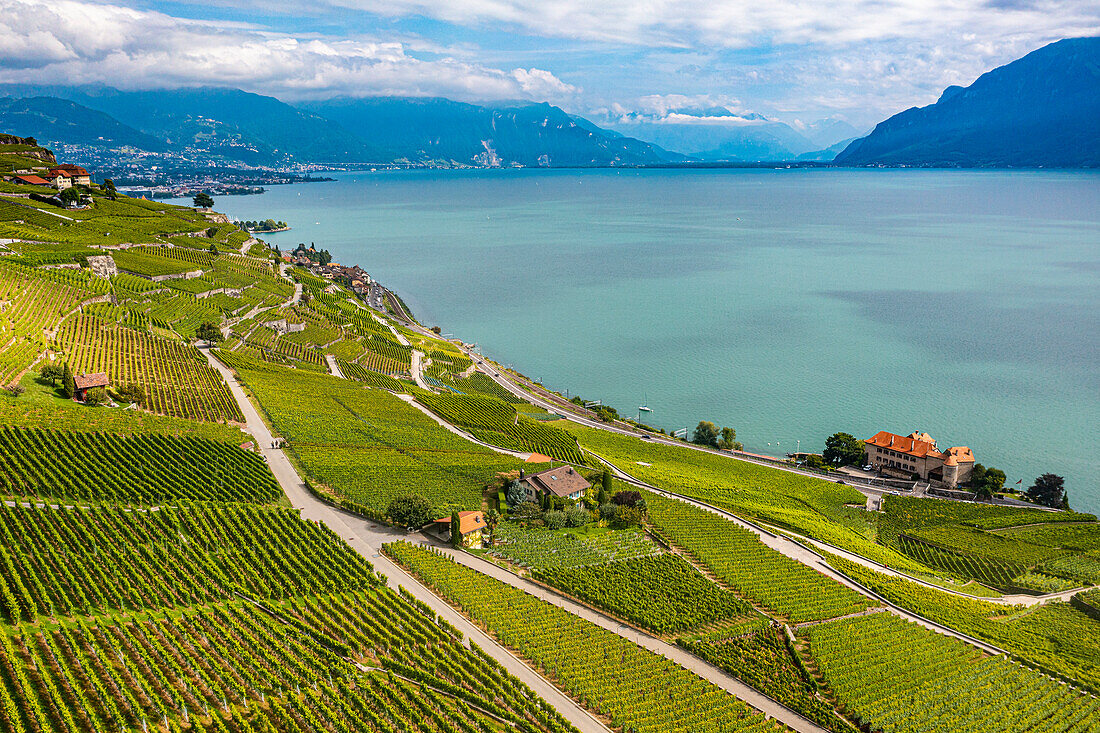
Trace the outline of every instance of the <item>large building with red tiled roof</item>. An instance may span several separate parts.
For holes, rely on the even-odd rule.
[[[937,483],[952,488],[969,480],[975,461],[971,449],[964,446],[953,447],[941,452],[937,447],[936,442],[929,434],[916,431],[905,437],[885,431],[881,431],[864,441],[866,463],[887,475],[905,478],[917,477],[921,480]]]
[[[50,171],[51,176],[55,174],[59,174],[68,178],[73,185],[90,185],[91,181],[90,176],[87,170],[79,166],[72,164],[59,164]]]

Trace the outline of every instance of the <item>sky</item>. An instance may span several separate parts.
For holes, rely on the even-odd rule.
[[[1063,37],[1100,35],[1100,3],[1095,0],[751,0],[313,0],[173,1],[0,0],[0,83],[100,83],[128,89],[207,85],[236,87],[290,101],[341,96],[442,96],[465,101],[544,100],[606,124],[627,119],[657,122],[697,117],[762,115],[796,127],[838,118],[864,130],[903,108],[933,103],[946,85],[971,83],[981,73]]]

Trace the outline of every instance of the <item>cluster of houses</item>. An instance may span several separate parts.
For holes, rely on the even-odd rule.
[[[545,494],[576,501],[583,499],[591,484],[572,467],[567,465],[528,475],[521,469],[519,482],[526,492],[527,501],[537,501]],[[462,536],[462,545],[467,548],[480,549],[487,536],[487,528],[483,512],[478,511],[459,512],[459,531]],[[450,541],[451,517],[444,517],[435,521],[426,531],[445,541]]]
[[[916,431],[905,437],[885,431],[881,431],[864,441],[865,459],[867,464],[885,475],[908,479],[916,477],[920,480],[941,485],[953,489],[968,482],[975,465],[975,459],[970,447],[958,446],[939,451],[935,440],[928,433]]]
[[[22,169],[14,171],[8,179],[17,184],[27,185],[48,186],[55,187],[58,191],[70,188],[75,185],[81,185],[86,186],[91,184],[91,177],[85,168],[71,164],[60,164],[46,170],[30,169]]]
[[[311,259],[300,251],[299,249],[292,253],[282,255],[283,262],[304,267],[316,276],[328,280],[342,283],[355,293],[361,296],[368,294],[372,281],[368,273],[358,265],[348,266],[343,266],[336,263],[321,264]],[[311,246],[310,251],[316,251]]]

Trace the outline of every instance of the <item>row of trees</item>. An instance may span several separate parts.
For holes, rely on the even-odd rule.
[[[288,228],[288,224],[283,221],[279,221],[269,218],[265,220],[258,220],[236,221],[233,223],[238,227],[249,231],[262,232],[276,231]]]
[[[736,440],[736,430],[730,427],[718,427],[715,423],[708,421],[700,421],[694,431],[692,439],[693,443],[700,445],[727,450],[743,450],[743,444]]]

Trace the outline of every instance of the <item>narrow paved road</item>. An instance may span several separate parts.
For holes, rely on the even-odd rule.
[[[407,347],[411,345],[408,340],[394,328],[392,324],[378,316],[377,314],[371,313],[372,318],[382,325],[389,329],[397,341],[403,346]]]
[[[341,379],[345,378],[337,363],[334,355],[330,354],[325,354],[325,360],[331,374]]]
[[[415,400],[412,395],[404,394],[395,394],[393,395],[423,413],[448,431],[472,443],[502,454],[526,461],[533,454],[508,450],[480,440],[464,430],[448,422]]]
[[[655,653],[665,657],[734,695],[758,710],[796,730],[805,733],[822,733],[824,729],[737,679],[678,646],[664,641],[606,615],[508,571],[486,560],[450,547],[441,547],[437,545],[435,549],[440,549],[458,562],[474,570],[519,589],[629,640]]]
[[[462,632],[466,639],[476,643],[509,671],[557,709],[563,716],[584,733],[609,733],[607,727],[510,652],[468,621],[400,568],[379,553],[380,544],[401,539],[420,538],[366,520],[335,508],[315,498],[308,490],[283,450],[270,448],[274,437],[231,370],[215,358],[207,348],[201,348],[209,362],[226,380],[246,420],[246,429],[256,440],[264,457],[293,506],[300,511],[304,519],[323,523],[369,561],[395,587],[399,584]]]
[[[429,391],[433,391],[429,385],[424,380],[422,374],[422,364],[423,354],[417,350],[411,351],[411,361],[410,372],[415,383],[421,388]]]

